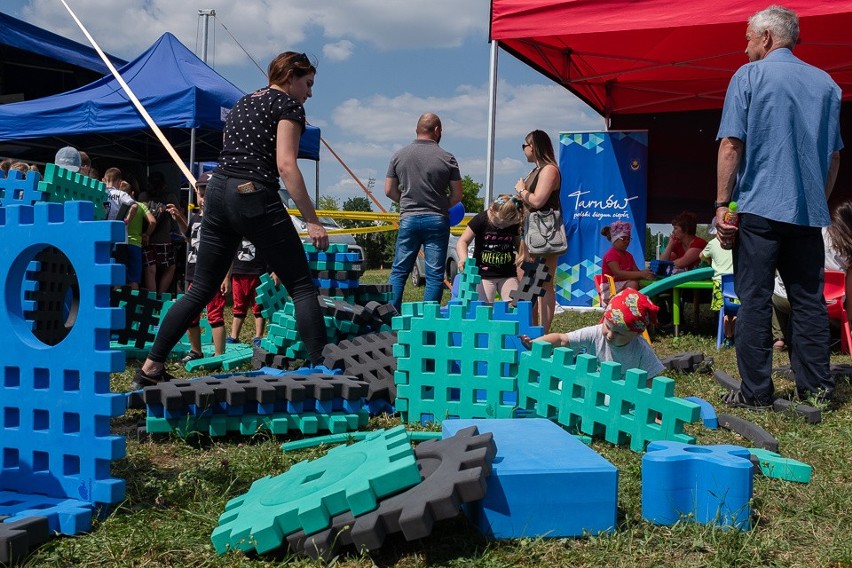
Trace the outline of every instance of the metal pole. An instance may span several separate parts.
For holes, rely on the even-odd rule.
[[[203,62],[207,62],[208,35],[209,17],[215,15],[215,10],[198,10],[198,14],[202,21],[201,58]],[[190,135],[190,146],[189,165],[190,169],[194,166],[196,159],[196,129],[192,127]],[[190,205],[195,203],[195,192],[193,186],[190,185],[188,201]],[[200,175],[201,166],[198,169]]]
[[[484,202],[484,209],[487,209],[493,201],[494,150],[495,146],[496,112],[497,81],[498,59],[498,40],[492,40],[490,54],[489,91],[488,125],[487,142],[486,167],[486,182],[485,180],[487,198]]]
[[[320,170],[319,167],[319,159],[315,163],[315,207],[319,209],[319,204],[318,204],[320,188],[319,181]]]

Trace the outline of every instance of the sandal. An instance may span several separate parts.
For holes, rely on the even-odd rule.
[[[764,406],[750,402],[746,399],[741,390],[733,390],[722,396],[722,401],[725,405],[738,408],[743,408],[758,411],[763,411],[772,408],[772,405]]]
[[[135,373],[132,385],[133,390],[139,390],[149,386],[154,386],[164,382],[172,381],[175,377],[174,377],[163,369],[159,374],[151,375],[144,373],[140,367]]]

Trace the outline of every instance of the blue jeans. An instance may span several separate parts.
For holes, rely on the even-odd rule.
[[[236,189],[244,180],[213,174],[206,189],[198,253],[192,287],[168,312],[160,328],[149,355],[151,361],[164,362],[171,350],[192,322],[216,294],[232,263],[236,251],[244,237],[255,245],[258,256],[266,261],[271,271],[276,273],[292,298],[295,306],[296,326],[314,365],[322,361],[321,353],[326,341],[325,325],[302,243],[276,190],[263,188],[252,193],[239,193]]]
[[[406,281],[413,270],[421,245],[424,249],[425,263],[425,285],[424,301],[442,301],[444,274],[450,230],[448,217],[437,214],[410,215],[400,221],[394,261],[390,277],[393,293],[393,305],[400,311]]]
[[[772,404],[774,392],[772,377],[772,299],[776,267],[785,285],[791,307],[789,344],[791,367],[794,372],[798,395],[822,394],[829,399],[834,392],[834,381],[829,372],[829,322],[823,294],[824,248],[820,228],[800,226],[771,220],[752,214],[740,214],[740,225],[733,253],[735,288],[741,303],[737,317],[735,342],[738,366],[742,381],[742,393],[748,401],[763,405]]]

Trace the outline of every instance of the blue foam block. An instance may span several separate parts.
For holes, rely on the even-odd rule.
[[[68,535],[75,535],[89,531],[92,525],[93,509],[90,503],[72,499],[58,499],[36,495],[19,494],[14,492],[0,491],[0,516],[9,516],[4,522],[12,522],[38,516],[47,517],[50,530]]]
[[[714,407],[707,401],[701,398],[693,396],[688,397],[684,397],[684,399],[699,405],[700,409],[700,415],[704,426],[709,429],[718,429],[718,418]]]
[[[124,370],[124,355],[109,348],[111,330],[124,327],[124,309],[110,307],[110,288],[124,283],[124,268],[113,261],[110,255],[113,244],[125,240],[125,228],[121,221],[95,221],[93,202],[70,201],[63,203],[37,203],[33,206],[17,205],[0,208],[0,284],[6,292],[0,295],[0,329],[4,330],[3,347],[0,351],[0,490],[94,503],[118,503],[125,497],[124,481],[110,477],[110,462],[125,456],[125,438],[110,434],[110,418],[124,414],[127,396],[110,392],[110,374]],[[26,315],[28,306],[15,292],[26,279],[36,253],[50,247],[58,248],[72,265],[79,293],[73,322],[60,309],[42,309],[44,326],[64,325],[68,335],[53,345],[40,339]]]
[[[465,511],[481,532],[488,537],[502,539],[529,537],[564,537],[607,532],[616,526],[618,471],[614,465],[555,424],[545,419],[502,420],[498,419],[445,420],[441,426],[444,439],[471,425],[476,425],[480,433],[492,432],[497,451],[487,483],[487,491],[483,500],[466,505]]]
[[[750,502],[753,486],[753,469],[748,449],[734,445],[697,446],[671,441],[657,441],[649,444],[642,462],[642,517],[659,525],[672,525],[684,516],[689,516],[697,523],[730,526],[745,530],[750,529]]]

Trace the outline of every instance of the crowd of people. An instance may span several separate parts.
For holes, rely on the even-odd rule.
[[[796,13],[775,5],[753,15],[746,24],[747,62],[734,74],[726,94],[718,136],[718,186],[710,242],[697,235],[698,215],[686,210],[671,219],[672,233],[659,259],[671,262],[675,274],[708,263],[715,269],[711,309],[722,310],[721,276],[732,273],[741,305],[737,317],[724,317],[725,347],[735,347],[743,387],[725,397],[725,404],[748,408],[766,408],[773,400],[772,349],[789,349],[799,396],[830,400],[835,387],[828,371],[829,327],[823,292],[822,270],[847,270],[852,259],[852,204],[844,203],[830,217],[827,203],[836,179],[842,145],[839,122],[840,89],[828,75],[793,56],[799,30]],[[269,270],[284,284],[294,302],[297,327],[313,364],[319,362],[326,336],[303,246],[278,194],[280,178],[304,218],[311,243],[321,251],[328,247],[328,234],[318,220],[296,161],[300,136],[305,128],[305,103],[311,96],[317,67],[304,53],[283,52],[268,65],[268,85],[242,98],[227,116],[219,164],[196,183],[198,207],[188,215],[159,172],[151,174],[144,189],[111,166],[100,176],[86,154],[68,146],[58,150],[56,164],[103,180],[108,190],[106,217],[127,224],[127,240],[115,249],[116,258],[126,266],[128,285],[158,292],[169,291],[175,278],[174,224],[188,244],[187,275],[191,285],[163,321],[149,356],[134,378],[137,387],[170,379],[164,365],[170,350],[188,328],[193,346],[187,361],[201,356],[197,316],[206,308],[218,355],[228,342],[237,341],[249,309],[255,317],[255,343],[264,334],[264,322],[252,300],[259,276]],[[638,336],[656,323],[659,308],[637,289],[656,276],[628,252],[633,226],[618,219],[600,231],[611,245],[602,260],[600,298],[606,309],[600,325],[563,334],[549,334],[555,311],[557,261],[562,252],[558,228],[547,227],[547,218],[562,224],[561,176],[549,134],[534,129],[524,137],[520,150],[532,169],[514,185],[515,194],[502,194],[469,221],[457,245],[460,268],[474,262],[482,279],[478,292],[482,301],[509,300],[522,275],[520,267],[531,260],[544,263],[552,275],[537,303],[536,321],[545,331],[539,341],[582,349],[606,359],[647,370],[650,378],[663,370],[650,345]],[[405,285],[422,248],[425,259],[425,301],[442,301],[451,209],[462,200],[462,179],[457,159],[440,145],[444,127],[436,113],[423,113],[415,127],[415,140],[392,155],[385,180],[385,195],[399,205],[400,216],[395,255],[389,278],[395,308],[401,307]],[[232,333],[224,333],[224,294],[234,294]],[[737,225],[725,214],[734,197],[740,206]],[[6,161],[0,167],[27,172],[35,166]]]

